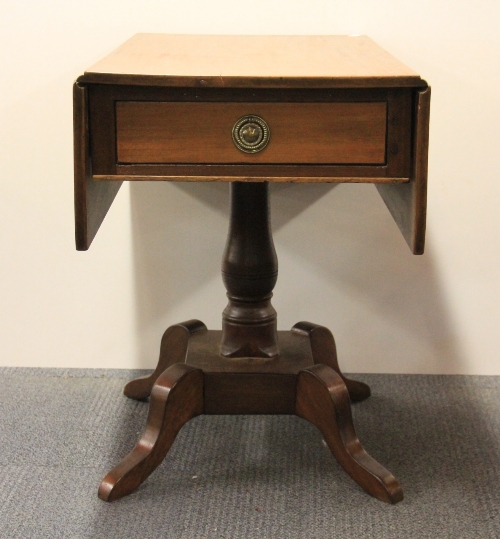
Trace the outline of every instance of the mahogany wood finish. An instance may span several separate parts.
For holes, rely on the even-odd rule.
[[[415,119],[413,139],[413,161],[410,179],[409,183],[397,187],[377,185],[378,190],[407,242],[413,254],[423,254],[425,241],[427,195],[427,178],[430,106],[431,89],[429,87],[424,90],[417,91],[415,97]]]
[[[403,499],[402,490],[393,476],[365,452],[355,434],[348,397],[359,399],[369,396],[369,386],[345,378],[336,365],[336,371],[328,365],[317,364],[318,358],[335,358],[334,342],[328,329],[308,322],[300,322],[289,332],[279,331],[277,337],[280,355],[270,359],[250,357],[233,359],[220,356],[221,331],[206,331],[200,321],[192,321],[171,327],[178,331],[167,331],[161,345],[184,349],[187,337],[186,363],[171,365],[155,382],[151,396],[150,410],[145,431],[135,448],[104,478],[98,494],[104,501],[112,501],[131,493],[151,474],[165,456],[181,426],[189,419],[200,414],[294,414],[310,421],[319,428],[334,456],[355,481],[371,495],[383,501],[395,503]],[[178,400],[171,408],[167,408],[174,386],[178,388]],[[180,379],[188,376],[192,376],[192,392],[188,391],[188,380],[181,390]],[[191,324],[197,331],[183,333],[177,329]],[[366,387],[365,393],[361,396],[355,384]],[[179,409],[184,405],[184,415],[179,418]],[[319,343],[323,346],[317,357]],[[349,391],[346,382],[351,386],[353,393]]]
[[[403,499],[403,493],[399,484],[393,475],[366,453],[355,433],[349,401],[349,394],[341,376],[328,366],[324,365],[316,365],[301,372],[298,377],[296,411],[297,415],[315,424],[322,433],[328,446],[339,463],[350,476],[364,489],[373,496],[388,503],[397,503]]]
[[[193,88],[92,85],[89,89],[89,122],[92,133],[91,146],[94,179],[119,180],[127,179],[172,180],[182,181],[193,176],[205,181],[235,181],[273,177],[289,181],[300,179],[304,181],[340,181],[407,182],[410,176],[411,162],[412,91],[407,88],[390,89],[384,88],[323,89],[305,90],[301,88],[255,90],[227,88]],[[231,129],[239,116],[257,113],[258,106],[262,115],[273,114],[269,120],[272,140],[263,152],[247,155],[233,147]],[[318,120],[316,135],[312,126],[294,126],[293,118],[284,118],[277,110],[286,105],[303,119],[311,106],[314,111],[319,105],[340,109],[361,107],[371,111],[370,118],[353,117],[351,127],[339,125],[340,120]],[[165,158],[166,162],[155,162],[165,151],[166,130],[169,122],[179,125],[179,111],[190,111],[185,126],[178,129],[167,147],[180,162]],[[284,129],[288,125],[290,129],[288,140],[304,157],[303,162],[286,162],[285,136]],[[141,121],[137,116],[137,110],[147,111],[151,107],[172,112],[172,116],[156,118],[154,127],[149,125],[150,113]],[[213,112],[222,104],[235,111],[230,119],[226,118],[224,127],[220,125],[221,119],[215,119]],[[123,153],[132,142],[138,143],[134,153],[140,162],[127,163],[119,160],[134,157]],[[201,132],[207,134],[201,144],[185,144],[189,130],[194,141],[199,141]],[[360,162],[341,160],[341,152],[346,150],[352,159],[366,159]],[[371,149],[366,143],[370,129],[374,138]],[[381,148],[384,154],[382,161],[368,162],[367,157],[380,159]],[[195,126],[190,119],[194,114],[202,128]],[[274,119],[278,121],[278,136],[276,140]],[[313,151],[320,158],[319,163],[312,160]],[[307,134],[298,142],[297,131]],[[383,119],[380,114],[382,107],[387,111]],[[202,162],[210,152],[210,162]],[[149,155],[154,162],[143,162]],[[342,135],[332,137],[330,131]],[[384,130],[384,141],[379,137]],[[328,140],[322,142],[320,134]],[[329,140],[330,148],[324,146]],[[354,143],[359,138],[359,147]]]
[[[258,88],[282,88],[297,87],[302,88],[411,87],[426,86],[419,75],[392,56],[366,36],[240,36],[136,34],[119,48],[88,69],[80,79],[84,83],[93,83],[158,86]]]
[[[189,88],[128,85],[75,83],[75,204],[77,249],[84,250],[88,248],[123,180],[148,181],[260,181],[285,182],[369,182],[389,186],[379,190],[414,254],[422,253],[425,233],[425,208],[427,177],[427,147],[429,92],[421,88],[424,81],[420,81],[420,85],[414,89],[404,87],[390,88],[303,88]],[[265,163],[272,143],[260,155],[247,156],[232,146],[229,126],[226,135],[227,150],[241,155],[241,162],[222,162],[222,158],[210,157],[218,162],[209,164],[196,162],[201,157],[194,157],[191,163],[124,163],[119,161],[117,134],[117,110],[125,103],[204,105],[220,102],[228,104],[243,103],[268,105],[272,103],[300,106],[320,104],[385,104],[387,111],[385,163],[334,163],[318,164],[311,158],[316,142],[311,130],[311,139],[303,141],[309,161],[292,163],[281,162]],[[397,185],[411,182],[411,187],[398,189]],[[197,151],[200,156],[207,155],[200,144]],[[332,156],[340,154],[338,149],[333,151]]]
[[[124,393],[127,397],[139,400],[147,399],[150,395],[154,384],[159,377],[168,367],[185,361],[190,337],[200,332],[205,332],[207,329],[203,323],[197,320],[190,320],[185,322],[171,326],[166,330],[161,340],[159,360],[156,368],[151,375],[134,380],[128,383],[124,389]]]
[[[89,136],[88,97],[88,88],[75,83],[73,90],[74,127],[74,164],[75,218],[75,238],[77,250],[86,250],[94,238],[112,203],[121,185],[121,181],[113,183],[107,182],[97,182],[93,180]]]
[[[342,373],[338,364],[336,346],[334,338],[330,330],[325,327],[307,322],[299,322],[292,328],[292,332],[299,334],[303,334],[308,336],[310,343],[314,364],[323,364],[330,367],[340,375],[347,388],[350,398],[354,402],[358,402],[364,400],[370,396],[371,392],[368,385],[358,381],[346,378]]]
[[[74,86],[75,200],[77,249],[87,250],[123,180],[231,181],[231,218],[221,271],[229,302],[222,316],[222,331],[209,331],[201,321],[192,320],[169,327],[163,336],[157,368],[150,376],[129,382],[124,391],[129,398],[151,400],[146,427],[136,446],[102,481],[98,496],[109,502],[133,492],[159,466],[183,424],[199,414],[295,414],[317,425],[337,461],[364,490],[382,501],[394,504],[403,498],[401,487],[393,476],[364,451],[355,433],[349,401],[362,401],[371,395],[368,385],[344,377],[339,367],[333,334],[325,327],[301,321],[288,332],[277,331],[277,315],[270,302],[279,271],[269,221],[268,181],[334,182],[374,182],[414,253],[422,253],[424,247],[430,90],[424,80],[364,36],[168,36],[139,34],[81,76]],[[242,154],[232,143],[231,130],[240,115],[261,114],[269,124],[272,139],[260,154]]]
[[[146,427],[139,441],[132,451],[114,468],[108,473],[101,483],[98,493],[99,497],[106,501],[113,501],[131,493],[152,473],[163,460],[179,431],[188,420],[203,413],[203,372],[184,364],[178,363],[165,370],[156,381],[151,392],[151,402]]]
[[[386,158],[387,102],[293,103],[197,103],[175,102],[142,102],[118,101],[116,105],[117,159],[121,164],[174,163],[238,163],[375,164],[384,165]],[[271,127],[271,143],[262,151],[254,155],[241,152],[234,144],[230,134],[233,126],[238,119],[250,113],[262,117]]]
[[[236,182],[231,184],[231,212],[229,232],[222,263],[222,276],[227,292],[229,302],[223,313],[221,355],[228,357],[274,357],[278,355],[277,338],[277,314],[271,304],[272,291],[277,281],[278,264],[270,227],[268,203],[268,183],[244,183]]]
[[[123,175],[94,175],[93,180],[97,182],[120,182],[125,180],[136,181],[153,181],[204,182],[208,181],[219,182],[230,182],[235,181],[246,182],[297,183],[352,183],[399,184],[408,182],[408,178],[400,177],[392,177],[388,178],[384,176],[387,166],[372,166],[373,176],[363,176],[367,171],[362,169],[358,170],[359,176],[343,176],[346,167],[340,166],[333,167],[340,176],[325,175],[321,176],[303,176],[305,166],[297,165],[292,169],[287,165],[282,165],[281,175],[276,176],[274,170],[256,170],[253,176],[238,176],[237,180],[226,167],[215,165],[211,175],[204,174],[202,169],[195,165],[118,165],[116,167],[117,172]],[[297,173],[300,175],[293,177],[282,175],[286,172],[290,174]],[[243,166],[238,166],[241,174],[247,169]],[[318,170],[318,175],[326,171]],[[182,172],[190,174],[182,176]],[[250,175],[252,170],[247,170]]]
[[[333,336],[327,328],[307,322],[296,323],[291,332],[277,332],[276,313],[270,302],[278,268],[269,221],[268,183],[236,183],[231,184],[231,214],[228,238],[222,264],[222,274],[229,301],[223,313],[223,331],[208,331],[201,322],[193,320],[171,327],[164,333],[158,365],[152,376],[130,382],[125,389],[125,395],[138,399],[146,399],[152,386],[150,411],[145,432],[132,452],[108,474],[101,484],[99,495],[103,500],[112,501],[131,492],[141,484],[163,459],[181,426],[190,418],[200,414],[296,414],[314,423],[323,433],[334,456],[356,482],[369,493],[383,501],[394,503],[402,499],[402,491],[394,477],[364,452],[354,433],[349,400],[363,400],[371,394],[366,384],[346,379],[339,369]],[[196,379],[196,391],[179,390],[174,394],[179,396],[170,407],[164,387],[173,388],[188,374]],[[186,414],[179,417],[179,409],[182,405]]]
[[[424,250],[427,142],[429,93],[427,83],[414,72],[364,36],[177,36],[139,34],[80,76],[75,86],[75,203],[77,250],[87,250],[122,181],[253,181],[294,182],[366,182],[375,183],[413,252],[418,255]],[[233,148],[229,128],[223,127],[216,111],[241,110],[241,115],[256,113],[257,105],[273,117],[271,142],[261,154],[246,155]],[[337,120],[330,122],[320,111],[328,108],[349,111],[352,132],[341,127],[341,136],[334,135]],[[373,107],[386,107],[385,125],[374,111]],[[275,124],[274,115],[277,110],[292,110],[298,121],[286,113],[279,113]],[[196,120],[199,130],[189,128],[189,118]],[[168,143],[171,128],[177,135]],[[151,117],[159,125],[149,126]],[[383,128],[387,134],[382,148]]]

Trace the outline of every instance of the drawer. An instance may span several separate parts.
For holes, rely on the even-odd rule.
[[[385,164],[386,158],[387,102],[299,103],[198,103],[119,101],[116,104],[116,131],[117,161],[124,164],[215,163],[233,164],[242,163],[283,164]],[[248,115],[261,117],[268,126],[269,143],[263,148],[255,153],[247,153],[238,148],[232,138],[233,127],[240,118]]]
[[[412,93],[411,89],[362,89],[308,90],[155,88],[109,85],[90,85],[89,90],[89,106],[90,140],[93,177],[98,180],[140,179],[198,181],[235,181],[261,178],[270,181],[408,181],[411,161]],[[233,128],[238,120],[248,115],[259,116],[268,128],[270,136],[267,146],[255,153],[247,153],[238,148],[233,139]]]

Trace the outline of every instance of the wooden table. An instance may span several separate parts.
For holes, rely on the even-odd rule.
[[[102,480],[98,496],[110,502],[131,493],[159,466],[183,424],[199,414],[295,414],[317,425],[336,459],[363,489],[381,500],[395,504],[404,497],[396,478],[365,452],[354,432],[350,401],[360,401],[371,395],[368,385],[344,377],[339,368],[333,335],[326,327],[301,321],[289,331],[277,331],[276,312],[270,303],[278,269],[269,221],[268,182],[374,182],[414,254],[421,254],[424,250],[430,88],[419,76],[364,36],[202,36],[139,34],[85,72],[74,84],[75,186],[76,244],[79,250],[87,250],[123,181],[232,181],[229,235],[223,257],[222,274],[229,302],[222,315],[222,331],[209,331],[201,321],[192,320],[169,327],[162,338],[158,366],[150,376],[129,382],[124,391],[129,398],[151,400],[146,427],[135,448]]]

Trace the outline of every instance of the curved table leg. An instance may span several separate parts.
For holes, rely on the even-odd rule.
[[[158,363],[156,369],[151,375],[130,381],[124,388],[124,393],[127,397],[142,401],[150,396],[153,385],[161,374],[169,367],[177,363],[185,363],[189,340],[191,336],[201,331],[207,331],[206,327],[200,320],[190,320],[169,327],[164,333],[161,342],[160,353]]]
[[[181,427],[191,419],[203,413],[203,372],[185,364],[177,364],[168,368],[158,379],[154,385],[151,394],[151,402],[146,427],[139,441],[131,452],[115,467],[108,473],[101,483],[98,494],[103,501],[113,501],[131,493],[154,471],[163,460],[174,441]]]
[[[351,401],[358,402],[366,399],[372,394],[369,386],[362,382],[346,378],[341,371],[338,362],[335,341],[333,335],[328,328],[308,322],[299,322],[293,326],[292,332],[307,335],[310,341],[314,364],[321,364],[329,366],[338,373],[344,382],[348,390]]]
[[[332,369],[324,365],[316,365],[299,373],[297,388],[296,414],[314,424],[322,433],[328,446],[339,463],[352,478],[367,492],[380,500],[390,503],[397,503],[403,499],[403,493],[399,484],[392,474],[366,453],[356,435],[353,424],[348,392],[342,378]]]

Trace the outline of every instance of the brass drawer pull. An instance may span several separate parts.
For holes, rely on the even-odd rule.
[[[254,115],[247,115],[240,118],[233,127],[232,134],[233,140],[237,148],[242,151],[248,153],[256,153],[264,149],[268,144],[270,137],[270,130],[266,121],[261,117]]]

